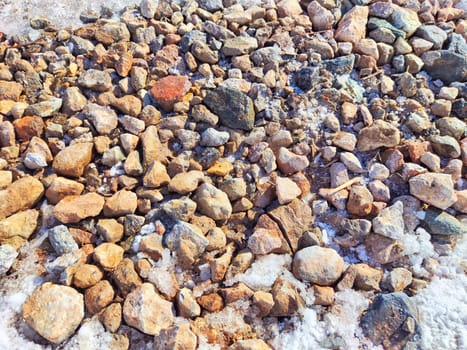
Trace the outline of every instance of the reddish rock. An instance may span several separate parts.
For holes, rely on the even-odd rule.
[[[157,81],[154,85],[151,90],[152,95],[159,105],[161,105],[163,109],[167,111],[171,111],[175,103],[182,101],[183,97],[187,93],[191,86],[188,78],[183,76],[167,76]]]
[[[345,14],[339,23],[338,27],[336,31],[335,36],[336,40],[341,41],[348,41],[354,44],[358,43],[360,39],[364,39],[366,32],[366,26],[369,12],[368,7],[364,6],[355,6],[349,11]]]
[[[45,125],[41,117],[35,116],[28,116],[17,120],[13,123],[14,125],[17,137],[21,140],[29,140],[33,137],[36,136],[40,137],[44,129]]]

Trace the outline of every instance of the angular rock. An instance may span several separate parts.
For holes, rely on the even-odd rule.
[[[399,130],[395,127],[389,123],[382,120],[376,120],[372,125],[364,128],[359,132],[358,136],[358,140],[357,147],[358,151],[363,152],[374,150],[380,147],[393,147],[399,145],[400,139]]]
[[[432,208],[430,208],[425,211],[425,216],[423,220],[423,224],[424,226],[430,234],[441,235],[463,235],[467,234],[467,225],[463,223],[453,216],[445,212]]]
[[[169,183],[168,186],[169,191],[178,193],[184,195],[194,191],[198,188],[198,184],[201,182],[204,177],[203,172],[194,170],[183,173],[179,173],[172,178]]]
[[[14,247],[9,244],[3,244],[1,245],[0,246],[0,277],[7,273],[16,260],[17,255],[18,257],[18,252],[16,251]]]
[[[84,297],[86,309],[91,315],[98,313],[111,303],[114,298],[115,293],[109,281],[105,280],[101,280],[91,287],[86,290]]]
[[[111,197],[107,199],[103,208],[104,215],[107,217],[116,217],[123,216],[128,214],[132,214],[136,211],[137,205],[137,197],[135,193],[130,191],[124,190],[120,190]]]
[[[73,285],[79,288],[85,289],[93,286],[103,278],[103,274],[101,270],[97,266],[89,264],[85,264],[78,266],[73,276]]]
[[[70,337],[79,326],[84,316],[84,306],[83,295],[79,293],[74,289],[70,287],[52,284],[53,283],[45,283],[33,292],[29,298],[24,302],[22,310],[22,317],[28,325],[43,337],[54,344],[58,344]]]
[[[419,20],[417,13],[411,9],[395,5],[393,5],[393,11],[391,15],[391,22],[395,27],[404,31],[407,35],[408,38],[415,33],[417,29],[421,26],[421,22]]]
[[[5,218],[19,211],[31,208],[40,200],[44,192],[44,188],[41,182],[30,176],[26,176],[10,184],[5,190],[0,190],[0,198],[3,198],[0,202],[0,220]]]
[[[437,51],[429,51],[425,53],[421,57],[424,63],[424,70],[435,79],[441,79],[446,85],[456,81],[463,82],[467,80],[467,56],[446,50],[439,50]]]
[[[94,249],[94,259],[105,269],[111,270],[115,268],[120,263],[123,258],[124,251],[123,248],[113,243],[103,243]]]
[[[311,90],[316,87],[320,80],[319,69],[318,67],[306,67],[297,71],[294,75],[295,84],[303,91],[307,91]]]
[[[301,191],[297,184],[289,178],[277,177],[276,182],[276,193],[278,200],[279,204],[283,205],[289,203],[300,195]]]
[[[67,196],[58,202],[53,211],[54,216],[61,222],[65,224],[72,223],[77,223],[85,218],[97,216],[103,208],[105,199],[96,193],[89,193],[79,196]]]
[[[73,196],[80,195],[84,189],[84,185],[78,182],[62,177],[56,177],[47,189],[45,195],[48,201],[52,204],[56,204],[62,199],[68,196]]]
[[[20,83],[7,81],[0,80],[0,99],[3,100],[9,100],[18,101],[23,89],[23,87]]]
[[[349,212],[351,214],[362,217],[370,214],[372,209],[373,198],[369,190],[365,186],[361,185],[355,185],[351,187],[347,204],[347,209]]]
[[[281,317],[285,317],[295,315],[304,307],[304,301],[302,297],[298,292],[297,287],[287,280],[282,278],[278,278],[275,282],[271,292],[274,300],[274,305],[270,312],[270,316]]]
[[[92,143],[77,143],[69,146],[60,151],[56,156],[52,164],[53,169],[59,174],[64,176],[75,177],[75,178],[80,177],[83,173],[86,166],[91,162],[93,145]]]
[[[85,106],[83,110],[85,117],[91,121],[97,132],[101,135],[108,135],[117,127],[118,123],[118,119],[117,115],[114,110],[106,106],[101,106],[97,104],[91,103]]]
[[[178,221],[180,222],[176,223],[166,238],[166,243],[168,248],[173,251],[177,251],[181,247],[182,242],[187,241],[191,242],[193,250],[192,251],[194,257],[197,257],[204,252],[209,243],[199,228],[191,224],[182,221]]]
[[[151,89],[151,93],[154,98],[161,107],[166,111],[171,111],[173,107],[176,102],[181,102],[186,93],[188,92],[191,87],[191,84],[188,78],[183,76],[167,76],[157,81]]]
[[[166,329],[162,329],[160,333],[155,337],[154,342],[154,350],[164,349],[179,350],[196,350],[197,346],[197,337],[190,329],[190,323],[183,323]]]
[[[366,33],[366,27],[368,19],[368,15],[369,11],[367,6],[355,6],[343,16],[338,25],[335,35],[336,40],[341,41],[346,41],[354,43],[352,44],[357,44],[359,40],[364,38]]]
[[[258,44],[257,39],[252,37],[246,36],[241,36],[225,40],[222,50],[225,56],[238,56],[251,53],[253,51],[258,48]]]
[[[294,256],[293,265],[293,272],[296,278],[300,279],[302,281],[320,285],[323,286],[328,286],[334,284],[339,279],[343,272],[344,266],[344,261],[334,249],[324,248],[317,246],[311,246],[298,251]]]
[[[409,180],[410,192],[412,195],[424,202],[440,209],[444,210],[448,208],[456,202],[457,198],[455,193],[451,175],[435,173],[427,173],[425,174],[421,174],[413,177]]]
[[[17,236],[27,239],[32,235],[35,230],[37,226],[37,220],[39,216],[39,211],[30,209],[12,215],[7,218],[0,221],[0,242],[7,239]]]
[[[226,193],[218,189],[214,186],[207,183],[203,183],[198,189],[194,198],[198,206],[198,210],[203,214],[208,216],[215,220],[220,220],[224,221],[230,218],[232,211],[232,207],[228,197]]]
[[[52,228],[48,230],[48,237],[51,244],[55,251],[58,255],[62,255],[73,251],[79,248],[77,244],[74,240],[72,236],[67,227],[63,225],[59,225]]]
[[[278,152],[277,157],[277,164],[282,173],[287,175],[301,171],[305,170],[309,166],[309,161],[307,157],[302,155],[298,155],[290,151],[286,147],[281,147]]]
[[[94,69],[90,69],[83,72],[79,78],[78,83],[81,87],[89,89],[100,92],[104,92],[110,90],[112,87],[112,83],[110,75],[108,72],[106,72]]]
[[[403,204],[401,201],[397,201],[396,203],[389,207],[382,209],[376,218],[373,219],[372,223],[374,232],[382,235],[396,240],[400,240],[404,234],[403,206]]]

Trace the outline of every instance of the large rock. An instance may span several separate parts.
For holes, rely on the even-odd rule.
[[[144,283],[131,292],[126,298],[123,307],[123,315],[125,320],[128,325],[134,327],[142,332],[146,334],[153,335],[159,334],[161,330],[168,328],[171,326],[174,320],[173,304],[165,300],[157,294],[153,285],[149,283]]]
[[[86,218],[99,215],[104,205],[104,198],[96,193],[88,193],[81,196],[68,196],[62,199],[55,207],[53,211],[55,217],[61,222],[66,224],[71,223],[76,223]]]
[[[399,29],[404,31],[409,38],[421,25],[421,21],[420,23],[417,12],[414,11],[408,8],[401,7],[393,4],[393,11],[391,15],[391,21],[394,26]]]
[[[311,246],[298,251],[295,255],[293,262],[293,272],[296,278],[300,279],[302,281],[320,285],[323,286],[328,286],[334,284],[339,279],[343,272],[344,268],[344,261],[336,251],[332,249],[319,247],[320,246]]]
[[[118,123],[118,116],[114,110],[107,106],[102,106],[92,103],[90,103],[84,107],[83,112],[86,118],[90,120],[98,133],[102,135],[108,135],[117,127]]]
[[[215,113],[219,116],[221,122],[225,125],[231,128],[236,129],[250,130],[254,128],[255,116],[253,102],[250,97],[235,89],[224,87],[219,87],[208,92],[204,100],[205,104]]]
[[[367,312],[362,318],[360,324],[364,334],[376,345],[381,345],[386,349],[406,349],[406,345],[420,335],[420,330],[418,324],[418,313],[415,305],[407,295],[400,292],[387,294],[378,294]],[[416,348],[415,342],[409,347],[410,348]]]
[[[467,57],[452,51],[444,50],[439,50],[437,51],[429,51],[422,55],[422,59],[424,63],[424,70],[435,79],[441,79],[446,85],[456,81],[463,82],[467,80]]]
[[[345,41],[352,42],[355,46],[361,39],[365,38],[367,24],[369,11],[367,6],[355,6],[343,16],[339,23],[338,27],[335,33],[336,40],[341,41]]]
[[[4,190],[0,190],[0,219],[7,217],[19,211],[31,208],[40,200],[44,192],[44,188],[41,182],[30,176],[26,176],[14,182]]]
[[[423,220],[423,224],[427,230],[430,234],[443,235],[463,235],[467,234],[467,225],[466,225],[453,216],[445,212],[433,208],[429,208],[425,213],[425,216]]]
[[[254,50],[258,48],[258,44],[257,39],[252,37],[246,36],[240,36],[231,39],[227,39],[224,43],[222,50],[225,56],[237,56],[250,53]]]
[[[80,324],[84,316],[84,306],[83,295],[79,293],[74,289],[70,287],[52,284],[53,283],[45,283],[33,292],[23,305],[22,314],[23,318],[28,325],[43,337],[54,344],[58,344],[70,337]]]
[[[59,174],[64,176],[75,177],[80,177],[83,173],[86,166],[91,162],[93,145],[92,143],[78,143],[69,146],[62,150],[56,155],[52,165],[53,169]]]
[[[372,125],[364,128],[359,132],[358,139],[357,147],[358,151],[363,152],[374,150],[380,147],[393,147],[399,145],[400,139],[399,130],[394,126],[389,123],[382,120],[376,120]]]
[[[137,205],[137,197],[135,193],[130,191],[124,190],[120,190],[114,194],[114,195],[107,199],[103,208],[104,214],[107,217],[114,217],[123,216],[128,214],[132,214],[136,211]]]
[[[201,213],[210,217],[215,220],[225,220],[229,219],[232,213],[232,207],[228,197],[226,193],[218,189],[214,186],[207,183],[203,183],[198,189],[194,199],[197,203],[198,209]]]
[[[37,210],[30,209],[12,215],[6,219],[0,220],[0,242],[5,239],[11,238],[17,236],[27,239],[30,237],[36,228],[39,214]]]
[[[447,209],[457,201],[457,197],[455,193],[451,175],[435,173],[425,173],[412,177],[409,181],[410,193],[422,201],[443,210]]]
[[[59,202],[59,201],[67,196],[74,195],[80,195],[84,189],[84,185],[76,181],[71,180],[63,177],[56,177],[47,189],[45,193],[46,198],[51,204],[55,204]]]

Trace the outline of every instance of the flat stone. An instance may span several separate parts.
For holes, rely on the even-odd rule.
[[[250,97],[235,89],[224,87],[220,87],[209,91],[204,99],[205,104],[216,114],[218,115],[221,122],[226,126],[235,129],[251,130],[254,126],[255,118],[255,113],[253,103]]]
[[[400,139],[399,130],[395,127],[389,123],[381,120],[376,120],[372,125],[364,128],[359,132],[358,136],[358,140],[357,147],[358,151],[363,152],[374,150],[380,147],[393,147],[399,145]]]
[[[151,93],[154,98],[159,105],[166,111],[171,111],[175,103],[180,102],[191,87],[191,84],[188,78],[183,76],[167,76],[157,81],[151,89]]]
[[[60,151],[56,156],[52,164],[53,169],[59,174],[64,176],[75,177],[80,177],[83,173],[86,166],[91,162],[93,145],[92,143],[76,143],[78,144],[73,144]]]
[[[172,304],[162,298],[157,294],[153,285],[149,283],[144,283],[132,291],[126,298],[123,307],[123,314],[125,321],[129,326],[133,327],[146,334],[152,335],[159,334],[162,329],[170,328],[174,320],[174,315],[172,309]]]
[[[203,214],[208,216],[215,220],[221,220],[223,221],[229,219],[232,213],[232,207],[228,197],[226,193],[218,189],[214,186],[208,183],[204,183],[197,189],[196,194],[194,198],[198,206],[198,210]]]
[[[0,190],[0,197],[3,199],[0,202],[0,220],[5,218],[19,211],[31,208],[40,200],[44,192],[44,187],[40,181],[30,176],[26,176],[10,184],[5,190]]]
[[[445,210],[456,202],[457,198],[455,193],[451,175],[435,173],[427,173],[425,174],[421,174],[413,177],[409,180],[410,192],[409,193],[426,203],[432,205],[440,209]]]
[[[28,325],[43,337],[54,344],[59,344],[71,336],[79,326],[84,316],[84,306],[83,295],[79,293],[73,288],[49,283],[45,283],[33,292],[26,300],[23,305],[22,312],[22,317]]]
[[[425,216],[423,220],[423,224],[424,226],[430,234],[441,235],[463,235],[467,234],[467,225],[448,213],[432,208],[430,208],[425,211]]]
[[[32,235],[35,230],[37,226],[37,220],[39,216],[39,211],[31,209],[22,211],[12,215],[7,218],[0,221],[0,241],[11,238],[17,236],[27,239]]]
[[[99,215],[104,205],[104,198],[96,193],[89,193],[80,196],[74,195],[65,197],[58,202],[53,211],[54,216],[61,222],[65,224],[72,223],[76,223],[86,218]]]
[[[137,197],[135,193],[130,191],[124,190],[120,190],[111,197],[107,199],[103,208],[103,212],[106,217],[116,217],[123,216],[128,214],[132,214],[136,211],[137,205]]]
[[[239,56],[250,53],[258,48],[258,44],[257,39],[252,37],[246,36],[239,36],[234,38],[228,39],[224,42],[222,49],[223,54],[226,56]]]
[[[317,246],[311,246],[298,251],[295,255],[293,261],[293,272],[296,278],[300,279],[302,281],[320,285],[323,286],[328,286],[334,284],[339,279],[343,272],[344,266],[344,261],[334,249],[324,248]]]

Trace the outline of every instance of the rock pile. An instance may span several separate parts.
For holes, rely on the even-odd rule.
[[[467,8],[462,0],[442,8],[430,1],[392,2],[267,0],[258,5],[232,1],[180,2],[143,0],[140,7],[126,9],[117,22],[100,13],[83,15],[86,24],[73,31],[55,28],[50,22],[33,19],[30,23],[43,29],[40,38],[30,43],[27,37],[3,38],[0,46],[0,273],[3,280],[13,279],[28,240],[40,240],[35,252],[43,257],[36,272],[47,280],[23,302],[21,320],[50,344],[79,343],[72,335],[92,317],[114,336],[114,349],[138,348],[143,341],[157,349],[194,349],[205,343],[238,350],[275,348],[269,325],[300,314],[313,305],[323,315],[333,311],[334,294],[352,288],[374,301],[360,322],[365,336],[374,344],[398,350],[419,340],[418,315],[410,297],[427,285],[436,270],[437,260],[412,246],[422,240],[439,253],[448,251],[459,236],[467,234],[466,128],[467,104]],[[267,257],[288,262],[268,285],[251,281],[255,263]],[[415,268],[411,255],[422,257]],[[397,310],[399,318],[390,319]]]

